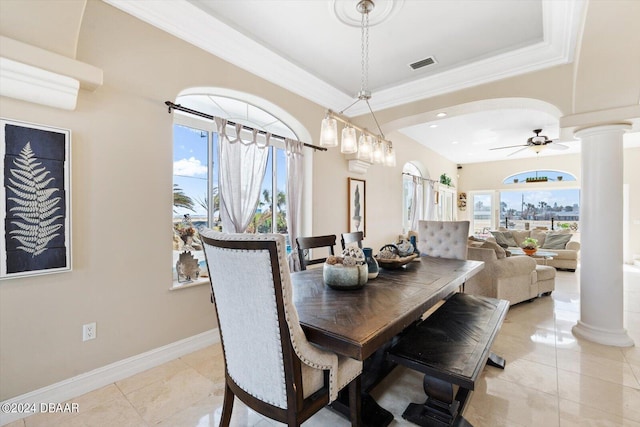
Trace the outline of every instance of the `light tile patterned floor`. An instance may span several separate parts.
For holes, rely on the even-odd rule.
[[[493,349],[508,360],[505,371],[487,366],[465,412],[465,418],[477,427],[516,426],[640,426],[640,350],[637,346],[625,349],[603,346],[577,339],[570,332],[579,317],[579,269],[576,273],[558,272],[555,292],[550,296],[511,307]],[[146,426],[204,427],[217,425],[223,393],[223,361],[220,346],[212,346],[71,400],[80,404],[81,411],[76,415],[40,414],[9,424],[10,427],[57,426],[135,427]],[[375,389],[373,395],[381,405],[394,413],[395,419],[391,426],[413,425],[400,418],[408,402],[424,400],[421,376],[400,366]],[[640,269],[625,267],[625,326],[636,344],[640,347]],[[232,421],[233,426],[271,427],[277,424],[250,411],[236,399]],[[348,426],[348,421],[327,408],[303,425],[311,427]]]

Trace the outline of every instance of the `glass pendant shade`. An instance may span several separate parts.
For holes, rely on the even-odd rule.
[[[376,164],[385,164],[384,146],[382,142],[378,140],[377,139],[374,143],[373,150],[373,163]]]
[[[384,162],[385,166],[390,167],[395,167],[396,165],[396,155],[394,150],[392,146],[390,144],[386,150]]]
[[[334,118],[329,117],[325,117],[322,121],[321,126],[320,145],[327,147],[335,147],[338,145],[337,122]]]
[[[361,134],[358,144],[358,154],[357,158],[371,163],[372,161],[372,154],[373,150],[372,143],[372,137],[367,135]]]
[[[347,125],[342,131],[341,153],[347,154],[356,153],[358,149],[356,137],[356,133],[355,129]]]

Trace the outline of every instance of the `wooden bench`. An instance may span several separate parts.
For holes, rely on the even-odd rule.
[[[503,368],[506,361],[490,352],[491,346],[503,322],[509,307],[508,301],[459,293],[455,293],[433,313],[408,332],[388,351],[387,358],[391,361],[424,373],[424,389],[428,399],[422,404],[411,403],[403,414],[403,418],[422,426],[471,426],[461,415],[477,379],[486,364]]]

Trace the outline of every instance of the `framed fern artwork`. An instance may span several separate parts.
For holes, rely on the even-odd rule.
[[[70,176],[70,131],[51,127],[4,119],[0,119],[0,136],[1,140],[0,153],[2,160],[2,185],[0,189],[0,207],[4,217],[1,226],[2,243],[0,257],[0,279],[5,279],[60,272],[71,271]]]

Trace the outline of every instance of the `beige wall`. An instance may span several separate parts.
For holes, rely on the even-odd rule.
[[[104,70],[104,85],[94,92],[81,91],[76,111],[68,112],[2,97],[2,117],[72,129],[72,192],[73,272],[4,281],[0,286],[0,401],[214,328],[215,316],[206,285],[170,292],[171,280],[172,144],[172,117],[162,102],[173,99],[183,89],[195,86],[225,87],[260,96],[294,115],[312,135],[319,135],[319,125],[325,109],[237,68],[98,1],[87,2],[75,58]],[[404,161],[419,159],[437,174],[454,169],[454,165],[410,140],[404,148],[399,143],[397,168],[373,167],[368,175],[349,174],[345,158],[336,150],[314,154],[313,176],[312,233],[343,233],[347,226],[347,176],[367,179],[368,242],[375,248],[393,240],[401,228],[401,172]],[[97,340],[81,342],[82,324],[97,321]]]
[[[537,190],[575,188],[580,186],[581,174],[581,160],[579,154],[558,156],[541,157],[537,159],[519,159],[491,162],[467,164],[459,171],[459,191],[470,192],[475,191],[502,190],[506,191],[522,189]],[[624,150],[624,161],[623,184],[628,186],[629,195],[626,225],[625,244],[625,261],[630,261],[634,255],[640,257],[640,170],[637,166],[640,162],[640,148],[628,148]],[[503,180],[510,175],[529,170],[547,170],[547,169],[568,172],[576,175],[577,181],[572,181],[548,183],[534,183],[502,184]],[[472,211],[469,204],[466,211],[458,211],[458,219],[469,220]]]
[[[97,0],[89,0],[80,27],[75,58],[104,70],[104,84],[94,92],[81,91],[76,111],[69,112],[0,97],[2,117],[72,129],[72,170],[73,272],[0,282],[0,400],[4,400],[213,328],[216,321],[206,285],[170,292],[171,276],[172,138],[172,117],[162,102],[173,99],[184,88],[196,86],[224,87],[256,95],[293,114],[317,141],[323,108],[199,50]],[[347,229],[347,176],[359,177],[367,180],[367,245],[376,249],[394,239],[401,230],[401,169],[406,161],[420,161],[433,179],[446,172],[461,190],[477,185],[476,180],[466,180],[475,166],[465,165],[459,184],[455,165],[396,132],[388,132],[398,153],[396,169],[373,166],[365,176],[348,173],[347,162],[336,149],[313,155],[312,234],[339,234]],[[435,108],[485,98],[539,95],[565,112],[571,109],[572,66],[565,66],[437,98],[379,114],[382,123]],[[37,1],[30,11],[13,11],[8,20],[5,8],[0,32],[5,36],[5,22],[20,22],[39,29],[38,19],[51,20],[56,11],[38,14]],[[632,219],[640,218],[637,170],[626,178],[634,182],[632,192]],[[82,343],[81,325],[96,320],[98,339]],[[640,241],[640,226],[634,224],[632,234],[636,247]],[[56,52],[73,52],[65,38],[65,48],[44,47]],[[12,37],[21,38],[13,30],[24,27],[11,25]],[[640,158],[636,150],[631,157],[637,165]],[[509,172],[494,172],[501,179]],[[483,185],[496,188],[488,179]],[[63,17],[54,21],[65,25]]]
[[[397,160],[395,169],[378,165],[371,166],[366,175],[349,172],[347,162],[337,149],[315,157],[314,163],[313,234],[339,234],[348,230],[347,199],[347,187],[348,177],[366,180],[366,234],[364,246],[374,248],[374,253],[385,244],[393,242],[402,231],[402,168],[406,162],[420,162],[427,170],[432,179],[436,179],[444,172],[455,179],[456,165],[430,150],[403,135],[392,133],[386,136],[392,139],[397,150]]]
[[[322,108],[228,64],[99,1],[88,1],[79,37],[77,59],[103,69],[104,85],[94,92],[80,91],[77,109],[71,112],[39,106],[7,98],[0,99],[3,117],[72,129],[72,192],[73,272],[3,281],[0,286],[0,400],[10,398],[105,365],[197,334],[215,327],[215,315],[206,285],[171,292],[172,144],[172,117],[162,102],[173,99],[182,89],[194,86],[226,87],[251,93],[264,98],[295,114],[301,122],[316,125],[323,113]],[[82,324],[97,321],[97,339],[83,343],[81,339]],[[337,212],[345,209],[346,201],[334,205]],[[310,130],[317,135],[319,128]]]
[[[526,188],[574,188],[580,186],[580,154],[570,155],[554,156],[524,159],[517,159],[489,162],[465,164],[460,171],[460,191],[503,190],[510,190]],[[511,175],[521,172],[534,170],[557,170],[567,172],[576,176],[577,181],[546,183],[535,183],[503,184],[504,179]]]

